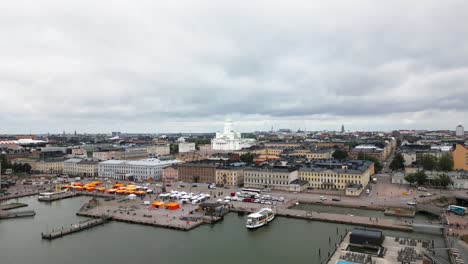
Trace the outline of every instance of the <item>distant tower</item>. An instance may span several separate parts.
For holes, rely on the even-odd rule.
[[[464,135],[464,128],[461,124],[457,126],[456,129],[456,136],[459,137],[463,137]]]
[[[74,132],[75,137],[77,134],[76,129]]]
[[[341,129],[341,133],[344,133],[345,131],[344,125],[342,123]]]
[[[64,137],[66,134],[64,129],[63,134]]]

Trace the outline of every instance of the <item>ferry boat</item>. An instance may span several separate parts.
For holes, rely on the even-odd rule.
[[[268,208],[264,208],[259,211],[260,212],[253,213],[247,216],[246,228],[253,229],[263,226],[267,224],[273,220],[275,216],[272,209]]]

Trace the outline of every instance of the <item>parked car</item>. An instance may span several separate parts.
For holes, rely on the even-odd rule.
[[[408,201],[407,204],[411,206],[415,206],[417,203],[413,201]]]
[[[418,187],[418,190],[421,191],[426,191],[428,190],[424,187]]]
[[[324,196],[320,196],[320,200],[322,201],[326,201],[328,199]]]
[[[332,201],[341,201],[341,199],[339,198],[332,198]]]
[[[368,195],[370,194],[370,189],[366,189],[365,193]]]

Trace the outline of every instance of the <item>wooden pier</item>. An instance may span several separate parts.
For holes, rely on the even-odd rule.
[[[69,227],[62,227],[58,229],[55,229],[50,232],[45,233],[41,233],[42,238],[45,239],[51,240],[57,238],[77,232],[88,229],[95,226],[101,225],[108,222],[111,218],[112,217],[100,217],[100,218],[88,220],[87,221],[76,224],[74,224]]]

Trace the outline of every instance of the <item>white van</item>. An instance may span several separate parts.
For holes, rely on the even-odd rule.
[[[418,190],[421,191],[426,191],[428,190],[424,187],[418,187]]]

